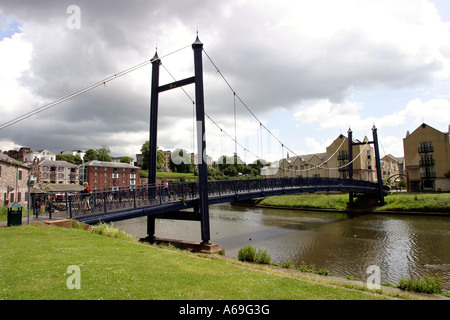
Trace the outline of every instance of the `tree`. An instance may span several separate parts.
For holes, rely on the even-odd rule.
[[[88,162],[90,161],[97,160],[97,153],[96,151],[92,149],[88,149],[85,154],[84,158],[84,162]]]
[[[84,157],[84,162],[87,162],[95,160],[101,161],[110,162],[112,161],[112,157],[108,154],[110,153],[110,148],[106,146],[102,146],[101,148],[95,150],[91,149],[88,149]]]
[[[109,147],[105,146],[100,147],[102,148],[96,150],[97,156],[97,160],[101,161],[110,162],[112,161],[112,157],[108,154],[111,152]]]
[[[121,158],[120,161],[122,163],[130,164],[132,159],[130,157],[126,156],[125,156]]]
[[[144,170],[148,170],[149,147],[149,141],[147,141],[142,145],[141,150],[140,150],[143,156],[143,162],[142,169]],[[162,164],[164,161],[165,157],[163,152],[159,150],[159,147],[157,147],[157,170],[161,170]]]
[[[56,156],[56,160],[60,161],[64,161],[77,165],[81,164],[83,162],[80,156],[76,155],[66,154],[59,154],[57,155]]]
[[[174,172],[187,173],[193,172],[193,166],[191,156],[186,150],[176,148],[171,154],[169,165],[170,169]]]

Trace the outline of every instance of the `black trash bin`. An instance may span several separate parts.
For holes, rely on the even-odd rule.
[[[18,226],[22,224],[22,206],[16,203],[11,204],[13,205],[8,206],[7,219],[7,226]]]

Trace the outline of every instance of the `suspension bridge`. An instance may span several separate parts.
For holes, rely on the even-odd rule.
[[[210,120],[223,132],[234,141],[236,153],[238,144],[246,152],[252,152],[237,142],[236,128],[234,138],[223,130],[204,110],[203,62],[202,57],[204,52],[232,92],[234,99],[234,113],[236,127],[236,98],[238,99],[257,121],[261,129],[265,129],[279,144],[293,155],[297,155],[278,139],[263,123],[236,93],[204,49],[198,35],[192,46],[194,56],[194,76],[163,85],[159,85],[159,73],[161,60],[156,53],[149,62],[152,66],[151,96],[150,101],[149,158],[149,176],[148,185],[138,186],[116,190],[92,192],[89,196],[81,194],[68,194],[62,199],[49,202],[50,211],[55,210],[62,212],[69,217],[88,224],[94,224],[100,221],[111,222],[147,216],[147,228],[148,240],[155,237],[155,218],[175,219],[200,221],[202,244],[210,244],[209,206],[214,204],[260,198],[268,196],[309,192],[330,191],[347,192],[351,203],[355,193],[376,195],[381,205],[384,201],[384,195],[389,191],[382,184],[377,132],[376,127],[372,129],[374,141],[366,142],[374,145],[377,174],[377,183],[353,179],[353,163],[352,146],[358,143],[353,141],[351,129],[348,133],[349,161],[346,165],[350,173],[347,179],[334,178],[270,177],[255,179],[240,179],[208,181],[206,150],[205,116]],[[157,183],[156,177],[157,159],[158,109],[159,94],[181,87],[194,105],[197,127],[198,181],[174,183],[167,189]],[[191,98],[182,87],[195,84],[195,99]],[[118,76],[132,71],[149,63],[145,63],[106,79],[110,81]],[[77,94],[90,90],[106,82],[100,82],[77,92]],[[182,210],[193,207],[193,211]],[[45,106],[44,110],[54,105]]]

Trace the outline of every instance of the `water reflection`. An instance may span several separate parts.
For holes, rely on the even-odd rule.
[[[210,206],[211,230],[211,241],[226,249],[226,255],[236,257],[239,249],[247,243],[267,251],[277,264],[289,260],[299,266],[303,261],[309,265],[315,264],[316,269],[327,269],[333,274],[341,276],[349,275],[361,279],[367,279],[367,266],[378,265],[381,270],[381,281],[396,284],[401,277],[433,275],[437,273],[443,282],[445,290],[450,290],[450,217],[432,217],[371,214],[363,215],[350,215],[339,213],[307,212],[303,211],[267,209],[233,206],[226,204]],[[163,220],[157,220],[156,235],[161,237],[196,241],[200,241],[200,226],[198,222]],[[134,235],[141,237],[146,236],[146,219],[142,218],[114,223],[115,225]]]

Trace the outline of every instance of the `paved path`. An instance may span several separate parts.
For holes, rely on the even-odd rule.
[[[44,214],[40,215],[37,219],[34,215],[26,216],[22,217],[22,225],[35,223],[46,221],[54,221],[58,220],[67,219],[66,214],[66,212],[62,213],[57,212],[52,214],[52,219],[49,218],[48,214]],[[0,227],[7,227],[7,221],[0,221]]]

